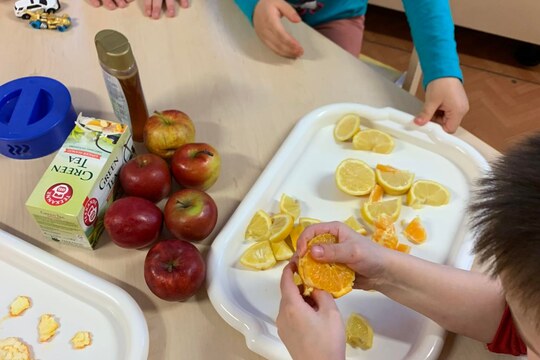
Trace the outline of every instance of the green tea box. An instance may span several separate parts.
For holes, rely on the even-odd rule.
[[[105,211],[114,199],[118,185],[115,185],[120,169],[133,155],[133,143],[129,128],[124,124],[79,115],[74,128],[56,155],[26,202],[26,207],[40,227],[45,237],[58,242],[91,249],[94,248],[103,230],[103,219]]]

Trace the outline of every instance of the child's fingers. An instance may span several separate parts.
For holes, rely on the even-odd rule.
[[[278,18],[272,20],[270,31],[275,42],[274,43],[281,51],[284,55],[297,57],[303,54],[303,50],[298,41],[287,32]]]
[[[434,116],[436,112],[440,105],[439,103],[435,102],[426,102],[424,105],[423,110],[415,117],[414,122],[418,125],[424,125],[430,121]]]
[[[296,303],[297,302],[304,302],[300,294],[298,287],[294,282],[292,264],[288,264],[284,267],[280,283],[281,294],[283,301],[288,302]]]
[[[165,0],[166,6],[166,13],[167,17],[174,17],[175,15],[175,4],[174,0]]]
[[[152,3],[152,15],[151,15],[153,19],[158,19],[160,18],[163,0],[153,0]]]
[[[276,3],[276,5],[281,14],[287,18],[290,22],[297,23],[301,21],[301,17],[300,17],[295,9],[288,3],[284,1]]]
[[[103,4],[101,4],[101,0],[89,0],[90,5],[94,6],[95,7],[99,7]]]
[[[117,7],[116,3],[112,0],[102,0],[102,3],[104,7],[110,10],[116,9]]]
[[[127,4],[126,0],[116,0],[116,5],[121,8],[123,8],[127,7],[128,3]]]
[[[180,0],[180,6],[183,8],[188,8],[189,6],[189,0]]]

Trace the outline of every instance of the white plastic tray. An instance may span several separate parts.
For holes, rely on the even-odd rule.
[[[430,123],[423,127],[415,126],[412,122],[413,116],[390,108],[377,109],[357,104],[334,104],[317,109],[300,120],[215,240],[211,248],[208,265],[208,291],[211,302],[223,319],[245,336],[247,345],[253,351],[269,359],[288,359],[290,356],[278,336],[275,324],[280,298],[279,280],[285,261],[272,269],[264,271],[249,271],[238,263],[241,254],[251,244],[244,242],[244,231],[253,214],[259,209],[278,213],[278,203],[282,192],[301,200],[302,215],[327,221],[344,220],[353,214],[359,219],[359,199],[342,193],[335,185],[334,173],[337,166],[344,158],[360,158],[374,168],[378,162],[414,172],[417,178],[437,181],[445,185],[451,193],[451,203],[442,207],[427,207],[417,210],[404,206],[400,218],[410,220],[418,213],[428,231],[428,240],[420,246],[413,245],[411,254],[432,261],[469,269],[472,263],[471,240],[465,219],[465,210],[475,178],[489,168],[486,160],[470,145],[444,132],[439,126]],[[373,348],[367,351],[347,347],[347,359],[436,359],[444,341],[444,330],[427,318],[375,292],[354,291],[336,301],[344,319],[352,312],[362,313],[372,324],[375,334]],[[347,113],[355,113],[369,119],[360,126],[380,129],[394,136],[396,145],[394,151],[389,155],[353,150],[351,143],[336,143],[333,138],[333,128],[338,119]]]
[[[73,360],[142,360],[148,357],[149,341],[148,328],[142,312],[136,303],[125,291],[114,285],[58,258],[0,229],[0,339],[17,336],[30,345],[35,359],[46,360],[68,359]],[[56,335],[49,343],[38,343],[37,325],[40,316],[46,313],[54,314],[60,325]],[[32,305],[22,316],[9,318],[9,304],[19,295],[31,297]],[[77,331],[88,331],[92,333],[92,345],[80,350],[72,349],[70,340]]]

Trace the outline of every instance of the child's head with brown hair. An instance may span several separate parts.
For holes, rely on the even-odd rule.
[[[474,251],[481,262],[487,265],[492,275],[500,277],[507,301],[524,339],[532,350],[540,351],[540,173],[540,132],[515,146],[492,164],[492,170],[479,181],[479,187],[469,208],[472,216],[472,225],[477,237]]]

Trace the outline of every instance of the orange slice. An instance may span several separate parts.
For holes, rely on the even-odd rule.
[[[421,222],[420,218],[417,216],[407,225],[403,231],[403,234],[406,236],[408,240],[415,244],[421,244],[425,242],[427,238],[427,233]]]
[[[330,234],[321,234],[311,239],[308,243],[308,249],[305,255],[299,259],[298,270],[300,276],[305,286],[304,296],[310,295],[314,288],[320,289],[329,292],[334,298],[338,298],[346,294],[352,290],[355,277],[355,272],[344,264],[330,263],[324,263],[318,262],[312,258],[310,251],[312,246],[316,244],[330,244],[338,242],[336,237]]]

